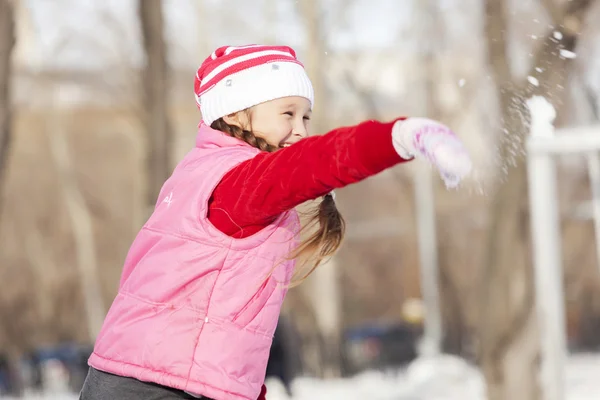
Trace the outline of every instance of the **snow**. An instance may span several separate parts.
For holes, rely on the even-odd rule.
[[[536,78],[532,76],[528,76],[527,79],[531,84],[535,86],[539,86],[539,80]]]
[[[556,117],[556,111],[552,104],[545,98],[541,96],[533,96],[526,101],[526,102],[531,114],[531,125],[530,129],[532,137],[545,137],[552,136],[554,132],[553,122]]]
[[[477,368],[454,356],[443,355],[438,357],[417,359],[404,371],[395,373],[367,372],[353,378],[328,381],[304,378],[296,380],[293,386],[294,398],[288,397],[279,383],[275,381],[268,381],[268,400],[365,400],[485,400],[485,386],[481,375]],[[568,393],[567,400],[597,400],[600,392],[600,381],[597,377],[600,370],[600,354],[582,354],[570,356],[566,368],[566,384]]]
[[[484,384],[480,372],[473,366],[458,357],[443,355],[438,357],[417,359],[403,371],[391,372],[382,372],[370,371],[349,379],[341,379],[324,381],[310,378],[299,378],[293,384],[294,397],[289,398],[279,381],[267,380],[268,400],[384,400],[485,400]],[[569,357],[566,367],[567,400],[597,400],[600,392],[600,380],[598,376],[600,369],[600,354],[576,354]],[[77,395],[56,394],[43,396],[27,396],[25,400],[77,400]]]
[[[577,54],[573,52],[565,49],[561,49],[559,52],[561,56],[562,57],[566,59],[572,59],[576,58]]]

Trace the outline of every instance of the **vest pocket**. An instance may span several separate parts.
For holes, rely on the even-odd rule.
[[[257,316],[263,309],[274,292],[278,284],[276,280],[271,275],[260,287],[257,292],[241,309],[233,318],[232,321],[236,325],[243,328],[247,327]]]

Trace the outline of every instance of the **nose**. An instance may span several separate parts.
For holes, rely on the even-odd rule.
[[[293,137],[298,140],[308,137],[308,133],[306,125],[302,122],[299,123],[296,123],[292,132],[292,137]]]

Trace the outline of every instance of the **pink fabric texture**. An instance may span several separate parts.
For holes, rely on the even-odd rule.
[[[106,372],[152,382],[221,400],[255,400],[259,396],[264,379],[272,339],[294,265],[287,257],[296,244],[300,225],[295,210],[284,213],[272,225],[249,237],[237,240],[224,234],[211,225],[206,216],[209,198],[215,187],[226,173],[238,164],[255,156],[260,150],[201,124],[195,147],[185,156],[163,187],[152,215],[140,231],[131,247],[125,262],[118,293],[108,313],[88,363],[93,367]]]

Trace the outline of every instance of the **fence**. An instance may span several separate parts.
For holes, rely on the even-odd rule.
[[[552,106],[542,97],[533,97],[527,102],[531,112],[531,131],[526,143],[529,187],[529,199],[533,240],[535,279],[536,303],[540,325],[542,354],[540,380],[544,400],[561,400],[565,399],[564,374],[564,365],[567,354],[562,264],[562,256],[556,170],[554,157],[561,154],[577,153],[587,156],[590,180],[593,196],[593,214],[596,238],[596,250],[600,252],[600,160],[600,126],[581,127],[555,130],[553,124],[555,112]]]

